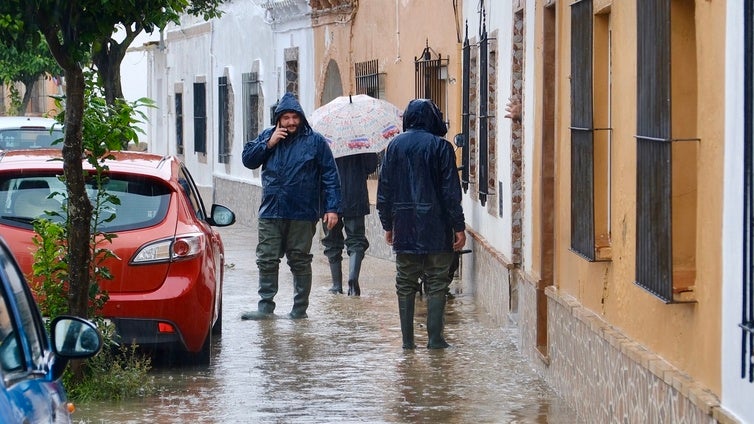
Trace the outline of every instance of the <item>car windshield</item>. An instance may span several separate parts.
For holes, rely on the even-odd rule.
[[[63,138],[63,131],[59,129],[53,129],[52,132],[48,128],[40,127],[26,127],[14,129],[0,129],[0,150],[36,149],[54,147],[62,147],[62,143],[58,143],[53,146],[54,142]]]
[[[142,228],[154,225],[163,220],[167,212],[171,191],[169,186],[161,182],[137,175],[111,175],[104,185],[107,194],[117,197],[117,202],[104,202],[101,209],[99,231],[112,232]],[[4,176],[0,177],[0,220],[7,225],[30,226],[35,219],[44,217],[53,220],[62,220],[64,212],[62,207],[63,195],[66,189],[64,183],[55,175],[34,175],[24,174],[10,177]],[[94,204],[97,194],[95,181],[88,181],[86,185],[87,193]]]

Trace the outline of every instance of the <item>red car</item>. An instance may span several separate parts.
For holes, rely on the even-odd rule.
[[[117,257],[104,263],[114,277],[99,284],[110,297],[101,314],[114,322],[120,341],[148,348],[180,348],[202,363],[209,363],[213,334],[220,334],[222,327],[222,289],[224,266],[224,248],[220,236],[212,227],[228,226],[235,222],[234,212],[221,205],[213,205],[208,214],[193,180],[185,166],[176,157],[126,151],[114,153],[115,159],[105,162],[109,169],[105,189],[119,198],[120,204],[106,204],[103,210],[106,218],[113,218],[99,227],[100,231],[117,234],[109,246],[101,246],[111,250]],[[32,220],[49,216],[45,211],[62,211],[60,196],[53,193],[65,193],[65,186],[59,179],[63,164],[60,150],[45,149],[11,151],[0,154],[0,230],[18,260],[24,275],[31,275],[34,250]],[[86,185],[90,200],[96,198],[96,185],[92,179]],[[83,169],[92,171],[85,161]]]

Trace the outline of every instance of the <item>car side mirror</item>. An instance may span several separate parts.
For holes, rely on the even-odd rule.
[[[227,207],[222,205],[217,204],[213,204],[211,208],[211,212],[210,216],[208,220],[209,224],[214,226],[221,227],[229,226],[235,223],[236,218],[234,212]]]
[[[454,143],[457,147],[461,148],[466,147],[467,143],[466,144],[466,139],[462,133],[461,133],[454,135]]]
[[[103,340],[101,334],[93,323],[80,317],[60,315],[52,320],[51,327],[51,339],[53,351],[56,357],[52,364],[51,371],[51,375],[53,379],[57,379],[62,376],[69,359],[82,359],[92,357],[100,351],[103,345]]]
[[[52,347],[57,355],[67,359],[80,358],[87,358],[93,356],[100,351],[103,344],[102,336],[93,323],[82,318],[71,316],[59,316],[54,319],[52,323]]]

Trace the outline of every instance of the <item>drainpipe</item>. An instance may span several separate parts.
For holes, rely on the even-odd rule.
[[[456,25],[457,34],[456,53],[456,75],[463,75],[463,43],[460,26],[461,12],[458,8],[458,0],[453,1],[454,14]],[[454,81],[454,86],[455,96],[456,118],[454,122],[461,123],[463,118],[462,115],[462,81],[459,81],[456,77],[451,79],[449,71],[449,82]],[[461,149],[456,149],[456,156],[457,164],[461,154]],[[456,129],[455,133],[459,133],[461,132],[460,128]]]
[[[396,42],[396,57],[394,63],[400,63],[401,61],[400,35],[400,25],[399,0],[395,0],[395,8]]]

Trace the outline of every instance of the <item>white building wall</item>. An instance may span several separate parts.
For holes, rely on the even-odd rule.
[[[464,195],[463,203],[467,225],[478,234],[483,234],[488,243],[496,250],[509,259],[513,257],[512,238],[511,191],[511,121],[503,117],[507,103],[511,93],[511,83],[512,59],[510,55],[512,39],[512,5],[508,2],[491,2],[485,5],[487,10],[486,23],[488,37],[497,29],[498,54],[497,59],[497,113],[496,156],[497,180],[502,183],[502,192],[499,192],[499,187],[490,187],[496,194],[487,197],[487,202],[498,204],[500,195],[503,199],[502,216],[489,214],[486,207]],[[478,5],[472,2],[464,2],[463,15],[468,23],[469,38],[479,41],[480,16],[477,9]],[[476,49],[479,45],[472,45],[472,49]]]
[[[522,106],[523,147],[522,158],[523,193],[524,203],[522,214],[522,239],[521,256],[522,268],[528,273],[532,272],[533,244],[533,192],[534,180],[540,176],[534,174],[534,148],[537,142],[534,131],[525,129],[536,129],[535,113],[524,114]],[[524,14],[524,23],[525,27],[524,38],[524,75],[523,98],[525,104],[534,106],[537,95],[535,88],[536,52],[536,40],[535,33],[536,17],[534,12],[537,6],[535,0],[526,0],[525,10],[530,12]],[[527,110],[535,110],[532,106],[528,106]]]
[[[165,33],[166,65],[169,72],[165,87],[165,100],[172,100],[158,107],[171,108],[177,83],[182,83],[183,103],[183,159],[193,176],[197,185],[207,187],[212,185],[212,177],[216,156],[216,78],[214,71],[213,38],[212,31],[216,21],[192,25],[183,25],[179,28],[169,28]],[[195,153],[194,102],[195,98],[194,83],[206,83],[206,153]],[[150,150],[157,153],[176,154],[175,138],[172,144],[155,142]],[[169,125],[171,132],[175,131],[174,125]],[[174,123],[174,119],[168,119],[169,123]]]
[[[278,76],[276,72],[276,56],[273,49],[275,41],[270,26],[265,20],[265,10],[248,2],[235,1],[224,5],[225,14],[213,25],[212,67],[213,79],[211,86],[213,102],[217,102],[217,79],[222,76],[227,76],[233,98],[231,155],[228,164],[219,164],[214,167],[212,174],[207,176],[211,178],[218,176],[248,182],[259,185],[259,175],[244,167],[241,162],[241,156],[244,144],[249,140],[244,140],[243,123],[244,116],[242,75],[252,71],[255,63],[257,63],[262,92],[265,100],[262,130],[270,120],[268,113],[270,106],[276,101]],[[216,124],[212,128],[212,137],[216,150],[218,130]],[[214,105],[211,112],[215,121],[218,113],[218,105]],[[217,164],[216,155],[211,159]]]
[[[742,88],[744,79],[743,64],[744,49],[743,18],[744,14],[742,2],[731,1],[727,3],[728,12],[727,16],[726,89],[726,129],[725,140],[723,245],[723,302],[721,371],[722,375],[722,389],[721,402],[723,407],[734,414],[744,423],[754,423],[754,384],[741,377],[741,331],[737,325],[741,322],[742,298],[742,236],[745,231],[742,227],[743,213],[743,143],[744,101]]]
[[[285,93],[285,50],[292,48],[298,48],[299,79],[298,86],[298,99],[303,108],[306,115],[311,115],[314,109],[316,83],[314,79],[315,75],[314,64],[314,49],[313,32],[309,16],[302,16],[298,19],[280,24],[273,24],[275,48],[276,67],[279,77],[277,95],[272,103]]]
[[[223,5],[221,17],[208,22],[198,17],[184,16],[180,25],[171,25],[163,32],[163,42],[150,48],[149,96],[157,102],[157,108],[150,112],[150,151],[163,154],[176,154],[175,119],[175,91],[182,82],[184,160],[199,186],[210,190],[216,177],[259,185],[259,173],[245,168],[240,161],[245,142],[243,132],[243,93],[242,74],[252,71],[256,63],[265,103],[263,107],[264,115],[260,131],[270,124],[270,107],[285,93],[285,53],[288,48],[298,48],[298,80],[299,99],[306,113],[312,113],[314,104],[313,39],[307,3],[303,0],[281,3],[271,3],[280,13],[271,13],[263,8],[264,1],[231,1]],[[218,79],[227,75],[232,93],[232,120],[230,160],[228,164],[218,163],[217,92]],[[193,82],[205,81],[207,92],[207,154],[194,153],[193,103]]]
[[[151,98],[148,91],[148,80],[150,56],[150,48],[146,44],[159,38],[159,34],[156,32],[150,34],[142,32],[137,36],[128,49],[121,63],[121,85],[124,97],[127,101],[132,102],[142,98]],[[137,125],[144,133],[137,134],[140,142],[149,143],[150,139],[148,132],[149,127],[148,122]],[[141,109],[142,112],[148,113],[148,110]]]

